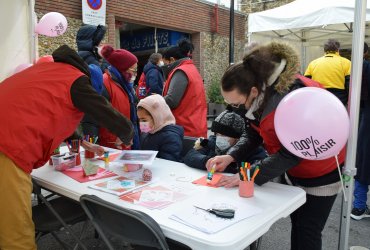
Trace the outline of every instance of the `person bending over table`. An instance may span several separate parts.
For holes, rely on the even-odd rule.
[[[90,115],[103,126],[109,129],[112,133],[116,134],[125,145],[130,145],[133,137],[133,128],[131,122],[115,110],[105,98],[97,93],[92,87],[88,67],[75,51],[64,44],[52,53],[54,62],[37,64],[7,78],[0,85],[0,115],[2,119],[0,126],[0,198],[2,205],[0,209],[0,249],[36,249],[34,225],[32,218],[32,212],[30,199],[32,191],[31,171],[42,166],[49,160],[50,156],[63,140],[73,133],[85,113]]]
[[[262,160],[252,165],[252,171],[257,165],[260,171],[254,180],[256,184],[261,185],[276,177],[286,174],[284,180],[288,184],[302,187],[306,192],[306,203],[291,215],[292,226],[291,235],[291,250],[319,250],[322,246],[321,233],[324,227],[334,202],[341,186],[336,164],[334,157],[323,160],[305,160],[294,155],[282,146],[276,134],[274,124],[274,115],[277,106],[284,96],[296,89],[307,86],[320,86],[311,79],[302,77],[303,81],[296,78],[299,70],[299,59],[297,54],[289,45],[274,42],[269,44],[257,46],[249,51],[244,57],[242,62],[230,66],[223,75],[221,82],[221,91],[225,101],[231,105],[247,110],[245,117],[250,123],[247,133],[247,140],[239,149],[236,155],[245,154],[263,143],[269,156]],[[206,164],[209,171],[212,165],[216,164],[216,171],[222,171],[235,159],[229,155],[224,156],[217,156]],[[239,182],[239,175],[230,176],[223,176],[217,185],[228,187],[236,186]],[[343,164],[345,152],[343,148],[339,155],[339,162]]]

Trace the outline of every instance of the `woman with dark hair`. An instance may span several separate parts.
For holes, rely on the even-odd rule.
[[[166,80],[163,91],[163,95],[167,104],[171,109],[176,119],[176,123],[184,128],[185,134],[187,136],[200,137],[207,137],[207,112],[206,99],[203,81],[198,71],[190,57],[194,47],[188,39],[183,39],[178,42],[178,45],[168,48],[163,54],[163,61],[166,66],[163,68]]]
[[[243,62],[235,64],[229,67],[222,77],[222,94],[226,102],[235,107],[246,110],[245,116],[250,125],[247,129],[247,138],[245,143],[241,145],[238,154],[246,154],[263,143],[263,145],[268,153],[268,157],[252,165],[252,171],[258,166],[260,170],[254,181],[258,185],[262,185],[275,177],[284,176],[283,183],[298,186],[306,191],[306,203],[291,215],[292,226],[291,237],[291,250],[320,250],[322,245],[321,233],[324,227],[334,202],[341,186],[336,164],[334,157],[323,160],[306,160],[296,156],[283,147],[276,134],[274,124],[274,117],[277,106],[284,96],[296,89],[307,86],[316,87],[320,86],[317,82],[299,75],[299,59],[297,54],[290,46],[279,43],[271,43],[264,46],[258,46],[252,49],[245,55]],[[235,159],[228,154],[227,156],[216,156],[206,168],[216,165],[216,171],[222,171]],[[217,185],[228,187],[236,186],[239,182],[239,175],[223,176]],[[339,154],[339,162],[344,163],[344,149]]]

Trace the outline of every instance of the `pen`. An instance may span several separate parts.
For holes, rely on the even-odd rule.
[[[104,154],[105,169],[108,170],[109,170],[109,151],[105,151]]]
[[[217,164],[213,164],[212,168],[211,168],[210,172],[208,172],[207,178],[206,182],[207,180],[207,183],[210,183],[211,182],[215,171],[216,165]]]
[[[251,180],[254,181],[254,180],[256,176],[259,172],[260,170],[258,166],[257,166],[254,172]]]

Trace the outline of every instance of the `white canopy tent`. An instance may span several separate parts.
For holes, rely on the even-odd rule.
[[[251,13],[248,18],[248,31],[249,41],[265,42],[272,40],[283,40],[292,44],[300,52],[302,59],[302,72],[310,61],[323,55],[323,44],[329,38],[334,38],[339,40],[342,48],[349,49],[352,45],[353,24],[355,5],[355,0],[297,0],[277,8],[255,13]],[[366,21],[370,21],[370,5],[368,2],[366,12]],[[370,37],[370,27],[365,27],[365,36]]]
[[[370,20],[370,3],[366,0],[297,0],[286,5],[273,9],[257,13],[253,13],[249,15],[248,26],[249,41],[287,40],[293,45],[301,49],[302,63],[302,72],[304,70],[309,61],[323,54],[323,42],[329,38],[335,38],[339,40],[343,47],[351,48],[352,52],[351,57],[352,64],[351,71],[350,98],[349,103],[350,125],[350,132],[347,144],[347,152],[345,162],[344,175],[350,177],[344,184],[347,197],[347,202],[342,200],[342,206],[340,224],[340,231],[338,249],[343,250],[348,250],[348,243],[353,186],[353,178],[356,173],[355,163],[356,159],[358,123],[362,72],[363,48],[365,37],[369,37],[370,30],[366,22]]]
[[[34,32],[34,28],[36,21],[36,16],[34,12],[34,0],[1,0],[0,7],[0,20],[4,27],[0,31],[1,42],[0,43],[0,82],[14,73],[15,68],[19,65],[25,63],[32,63],[35,59],[37,53],[35,43],[36,37]]]

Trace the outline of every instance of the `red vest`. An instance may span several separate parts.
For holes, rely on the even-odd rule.
[[[74,132],[83,116],[83,113],[76,109],[71,101],[70,89],[73,82],[84,74],[76,68],[68,64],[51,62],[35,65],[4,80],[0,85],[0,115],[1,119],[0,128],[0,151],[12,160],[15,164],[26,172],[31,173],[32,169],[42,166],[46,163],[54,150],[59,146],[62,141]]]
[[[171,82],[172,77],[176,70],[181,70],[185,73],[188,78],[188,85],[182,98],[177,108],[173,109],[172,112],[176,119],[176,123],[184,128],[184,133],[186,136],[201,137],[207,137],[207,109],[205,92],[204,88],[203,81],[198,71],[191,60],[185,60],[171,72],[165,84],[163,92],[163,96],[166,96]]]
[[[113,107],[120,113],[127,118],[130,119],[130,105],[129,98],[127,94],[120,85],[113,80],[109,74],[105,73],[103,76],[105,86],[110,97],[110,101]],[[100,145],[112,148],[116,148],[115,143],[117,136],[113,134],[105,128],[101,127],[99,130],[99,143]],[[131,149],[129,147],[123,149]]]
[[[312,178],[322,176],[331,172],[337,168],[336,161],[334,157],[323,160],[308,160],[304,159],[296,166],[288,170],[289,174],[295,177],[302,178]],[[274,120],[275,110],[263,118],[261,122],[258,130],[260,134],[263,139],[265,148],[269,155],[274,154],[279,151],[282,146],[276,134],[274,124]],[[301,76],[296,77],[303,82],[305,86],[312,87],[320,87],[322,85],[308,78]],[[341,151],[338,156],[339,163],[343,163],[345,158],[345,146]]]

